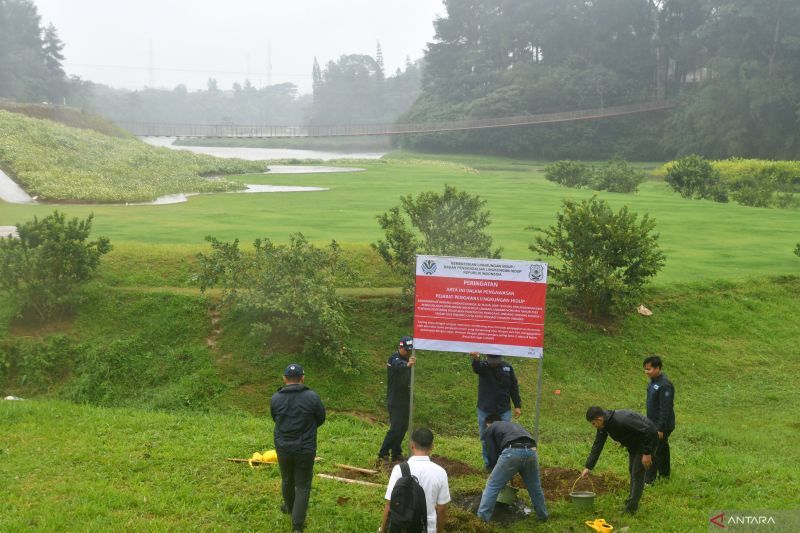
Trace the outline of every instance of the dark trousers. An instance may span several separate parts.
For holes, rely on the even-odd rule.
[[[630,485],[630,491],[629,496],[626,500],[626,505],[625,510],[633,514],[638,509],[639,501],[643,493],[646,471],[642,462],[642,453],[634,453],[629,451],[629,463]]]
[[[409,405],[389,405],[388,408],[390,423],[390,427],[380,448],[379,456],[388,456],[390,452],[393,458],[402,455],[402,441],[408,429],[409,415]]]
[[[302,530],[305,522],[311,488],[315,454],[285,454],[278,451],[278,460],[282,482],[282,495],[287,510],[291,513],[293,528],[297,530]]]
[[[656,450],[653,456],[653,466],[646,472],[645,479],[646,484],[654,482],[657,477],[661,477],[668,478],[670,475],[670,451],[668,439],[671,432],[665,432],[663,439],[660,439],[658,448]]]

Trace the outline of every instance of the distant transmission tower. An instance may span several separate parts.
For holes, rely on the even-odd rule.
[[[152,37],[149,41],[149,85],[151,88],[155,88],[155,78],[154,57],[154,53],[153,42]]]
[[[271,41],[268,41],[267,60],[266,73],[267,71],[267,86],[272,86],[272,74],[271,51]]]

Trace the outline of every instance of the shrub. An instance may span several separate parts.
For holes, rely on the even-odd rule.
[[[728,202],[727,193],[721,179],[720,173],[705,159],[697,155],[689,155],[674,162],[670,166],[665,177],[667,184],[674,190],[680,193],[682,197],[687,198],[707,199],[719,202]]]
[[[223,288],[223,301],[235,311],[251,322],[253,332],[267,339],[285,339],[301,345],[305,354],[331,357],[342,370],[353,370],[353,354],[343,343],[349,336],[343,300],[335,293],[335,277],[349,269],[341,258],[339,247],[334,240],[326,250],[309,244],[303,234],[291,234],[289,245],[277,245],[268,239],[254,241],[254,254],[244,254],[239,248],[238,239],[229,244],[207,236],[213,250],[210,255],[198,254],[201,271],[199,277],[201,292],[214,285]]]
[[[595,169],[592,179],[591,187],[595,190],[622,193],[629,193],[636,192],[640,184],[646,180],[646,176],[644,172],[631,166],[622,158],[616,157],[607,162],[603,165]]]
[[[21,305],[20,314],[31,310],[41,319],[46,319],[74,304],[76,300],[76,289],[82,283],[90,279],[99,265],[101,256],[110,251],[111,247],[108,238],[100,237],[96,241],[87,242],[91,230],[93,215],[89,215],[85,220],[74,219],[67,221],[63,213],[55,212],[40,220],[35,216],[33,221],[17,225],[18,238],[0,238],[0,289],[5,289]]]
[[[573,188],[589,187],[592,183],[594,170],[590,165],[577,161],[561,160],[545,166],[545,178],[549,181]]]
[[[546,229],[536,228],[541,233],[529,247],[533,251],[556,259],[559,263],[549,266],[556,288],[571,288],[568,299],[572,307],[592,321],[618,315],[639,297],[646,282],[664,266],[665,258],[657,245],[658,234],[654,233],[655,221],[646,215],[640,220],[624,206],[615,214],[607,203],[594,197],[579,203],[571,200],[563,200],[563,209],[557,216],[557,224]]]
[[[444,255],[472,257],[500,258],[501,248],[492,250],[492,239],[485,231],[490,223],[490,212],[483,209],[486,201],[465,192],[460,192],[454,187],[446,185],[442,195],[431,191],[421,193],[415,198],[410,195],[401,198],[401,206],[393,208],[376,218],[387,239],[371,244],[387,264],[404,282],[404,296],[407,300],[414,291],[416,254]],[[410,223],[411,229],[406,221],[407,216]]]

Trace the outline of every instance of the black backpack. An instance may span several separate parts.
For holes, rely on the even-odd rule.
[[[392,491],[390,500],[389,533],[425,533],[427,529],[427,507],[425,494],[416,477],[412,476],[407,462],[402,462],[400,466],[402,475],[397,481]]]

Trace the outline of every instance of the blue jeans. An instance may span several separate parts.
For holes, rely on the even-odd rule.
[[[537,453],[535,449],[517,448],[508,448],[503,450],[487,482],[486,487],[482,495],[477,513],[478,517],[487,522],[491,519],[499,493],[512,477],[519,471],[527,488],[536,514],[539,520],[545,521],[548,517],[545,501],[540,479]]]
[[[486,418],[492,413],[484,410],[477,408],[477,413],[479,429],[479,434],[482,446],[482,453],[485,467],[488,467],[489,462],[486,450],[484,435],[486,430],[485,423]],[[503,421],[511,421],[512,415],[511,410],[508,410],[503,413],[498,413]]]

